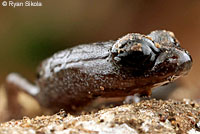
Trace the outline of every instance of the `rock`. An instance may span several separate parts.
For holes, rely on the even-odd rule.
[[[196,133],[196,134],[200,133],[200,106],[197,102],[185,99],[181,101],[171,100],[164,101],[152,99],[153,100],[144,100],[138,103],[123,105],[112,108],[107,108],[94,113],[87,114],[78,116],[74,116],[67,114],[62,110],[58,113],[54,115],[50,116],[39,116],[31,119],[25,116],[22,120],[13,121],[15,120],[0,124],[0,134],[28,134],[46,134],[52,133],[56,134],[79,133],[84,133],[95,134],[99,133],[108,134],[120,134],[124,133],[128,134],[151,133],[186,133],[191,134]]]

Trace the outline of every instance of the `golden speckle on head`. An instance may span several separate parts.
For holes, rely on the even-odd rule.
[[[130,33],[126,35],[121,38],[120,40],[127,40],[131,38],[131,34]]]
[[[124,36],[123,37],[118,39],[115,44],[117,44],[115,46],[116,48],[120,48],[122,46],[122,42],[126,40],[131,40],[132,38],[131,39],[131,34],[128,34]]]
[[[122,49],[118,49],[118,53],[121,53],[125,50]]]
[[[142,38],[142,36],[140,36],[137,38],[141,40]]]
[[[155,42],[155,46],[158,48],[161,48],[161,45],[159,43]]]
[[[136,44],[138,45],[133,45],[131,48],[131,50],[136,51],[142,51],[142,44],[140,43]]]
[[[119,44],[118,43],[114,46],[117,48],[119,48]]]
[[[170,32],[168,32],[170,36],[175,37],[174,33],[169,31]]]
[[[154,40],[150,37],[148,36],[147,36],[145,37],[149,39],[152,41]]]
[[[103,92],[104,88],[103,85],[102,87],[101,85],[100,88]]]
[[[137,43],[138,48],[139,47],[142,47],[142,44],[141,43]]]

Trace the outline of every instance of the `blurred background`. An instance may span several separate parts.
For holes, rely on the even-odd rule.
[[[200,0],[170,0],[166,1],[154,0],[103,0],[99,1],[79,0],[73,1],[75,0],[42,1],[42,7],[4,7],[0,4],[0,82],[3,87],[6,75],[7,75],[11,72],[17,72],[33,82],[36,74],[36,69],[42,60],[50,56],[57,51],[80,44],[100,41],[115,40],[124,35],[131,32],[137,32],[147,34],[156,29],[164,29],[173,31],[180,42],[182,47],[189,51],[193,59],[193,66],[191,72],[186,77],[182,78],[177,82],[179,86],[176,86],[176,90],[171,94],[169,98],[174,98],[178,99],[185,98],[189,98],[196,99],[200,98],[200,91],[199,93],[200,84],[199,80],[200,76],[200,70],[199,72],[200,63],[199,59],[200,55]],[[0,120],[5,120],[5,110],[6,100],[4,99],[5,90],[0,90]]]

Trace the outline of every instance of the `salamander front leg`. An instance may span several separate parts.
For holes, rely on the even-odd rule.
[[[146,88],[138,89],[142,91],[143,92],[136,93],[133,95],[127,96],[124,101],[123,103],[126,104],[137,103],[144,99],[143,97],[145,97],[150,98],[151,96],[151,88],[147,87]]]

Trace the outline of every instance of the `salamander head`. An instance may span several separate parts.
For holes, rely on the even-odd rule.
[[[125,36],[116,41],[116,42],[113,46],[111,51],[113,59],[114,64],[118,65],[121,69],[126,70],[128,70],[137,76],[142,76],[146,75],[150,76],[154,75],[159,76],[180,76],[186,74],[190,69],[192,65],[192,59],[189,53],[185,50],[181,48],[178,41],[175,37],[173,33],[168,31],[162,30],[158,30],[160,31],[154,31],[148,35],[144,35],[132,33],[133,34],[128,34]]]

